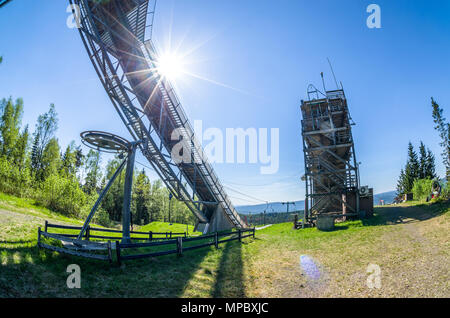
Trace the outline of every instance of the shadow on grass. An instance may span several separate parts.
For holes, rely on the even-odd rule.
[[[37,241],[35,240],[17,240],[13,241],[1,240],[0,243],[1,244],[7,245],[12,244],[27,244],[32,243]]]
[[[340,225],[338,222],[333,229],[329,230],[321,230],[321,232],[326,232],[324,233],[331,232],[335,232],[343,230],[346,230],[350,227],[346,225]]]
[[[207,248],[186,252],[182,258],[172,255],[125,262],[120,267],[109,262],[97,261],[53,252],[37,248],[35,240],[31,247],[0,247],[0,297],[90,297],[177,297],[182,295],[184,288],[211,249]],[[66,282],[69,275],[66,271],[69,264],[76,264],[80,266],[81,272],[81,289],[71,289],[67,288]]]
[[[362,220],[364,226],[372,226],[389,225],[404,224],[424,221],[441,215],[447,211],[450,206],[450,202],[442,202],[431,204],[422,204],[410,206],[395,206],[380,207],[376,208],[374,217],[367,219]]]
[[[246,298],[243,277],[242,243],[234,241],[232,242],[228,242],[222,247],[223,249],[222,257],[220,263],[212,296],[215,298]]]

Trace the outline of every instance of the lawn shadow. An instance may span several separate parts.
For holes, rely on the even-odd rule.
[[[124,261],[120,267],[115,263],[92,260],[80,257],[62,254],[38,248],[35,241],[24,241],[27,247],[1,246],[0,251],[0,297],[32,297],[87,297],[91,298],[102,297],[138,297],[173,298],[182,295],[184,288],[197,270],[205,257],[212,250],[208,247],[184,253],[182,257],[170,255],[147,259]],[[71,264],[80,265],[82,281],[82,289],[68,289],[66,283],[68,275],[67,268]]]
[[[383,207],[379,207],[375,209],[375,215],[371,218],[361,220],[365,226],[371,226],[392,225],[413,223],[427,220],[442,215],[447,210],[450,205],[450,202],[440,202],[429,205],[423,204],[408,206],[397,206],[395,205]]]
[[[242,243],[234,241],[228,242],[222,247],[223,251],[219,266],[212,297],[216,298],[246,298],[243,277]]]

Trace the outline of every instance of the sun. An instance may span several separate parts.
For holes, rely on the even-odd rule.
[[[173,81],[179,78],[184,72],[183,68],[184,66],[183,59],[179,56],[173,53],[166,53],[161,55],[158,59],[157,63],[157,71],[161,76]]]

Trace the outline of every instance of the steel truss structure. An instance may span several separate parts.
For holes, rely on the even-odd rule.
[[[11,1],[12,0],[0,0],[0,8],[7,4],[7,3]]]
[[[152,42],[151,37],[155,5],[154,0],[69,0],[78,23],[81,37],[97,73],[113,105],[135,141],[143,141],[138,147],[170,191],[178,200],[183,201],[195,215],[200,223],[208,224],[219,207],[232,227],[243,228],[247,226],[241,219],[232,204],[196,138],[190,123],[171,84],[156,71],[158,55]],[[172,153],[173,147],[181,142],[188,147],[181,150],[189,149],[189,155],[183,153],[183,158],[189,157],[191,159],[180,161],[173,158]],[[173,133],[177,134],[178,140],[172,139]]]
[[[359,211],[359,172],[355,154],[351,125],[354,125],[349,113],[346,96],[343,89],[321,92],[310,84],[308,91],[308,101],[302,101],[301,107],[302,117],[302,130],[305,171],[305,175],[302,179],[306,182],[306,190],[305,209],[303,223],[311,223],[320,215],[333,215],[337,216],[350,215],[357,215]]]

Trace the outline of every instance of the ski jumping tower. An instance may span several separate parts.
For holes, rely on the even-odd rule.
[[[152,27],[155,8],[155,0],[70,0],[74,14],[79,18],[79,31],[93,65],[114,107],[135,141],[141,141],[138,147],[170,191],[178,200],[183,201],[198,219],[197,228],[205,233],[233,228],[245,228],[246,224],[241,219],[233,206],[212,167],[206,158],[171,84],[156,71],[158,55],[151,40]],[[172,158],[173,147],[181,141],[191,150],[189,154],[183,153],[183,157],[192,159],[180,161]],[[176,141],[171,138],[175,129],[180,135]]]
[[[301,178],[306,184],[306,193],[304,219],[303,225],[315,223],[319,216],[329,216],[333,218],[348,216],[358,216],[360,210],[359,171],[356,159],[351,127],[354,123],[351,118],[343,88],[337,90],[321,92],[311,84],[308,88],[308,101],[301,101],[303,146],[305,167],[305,175]]]

